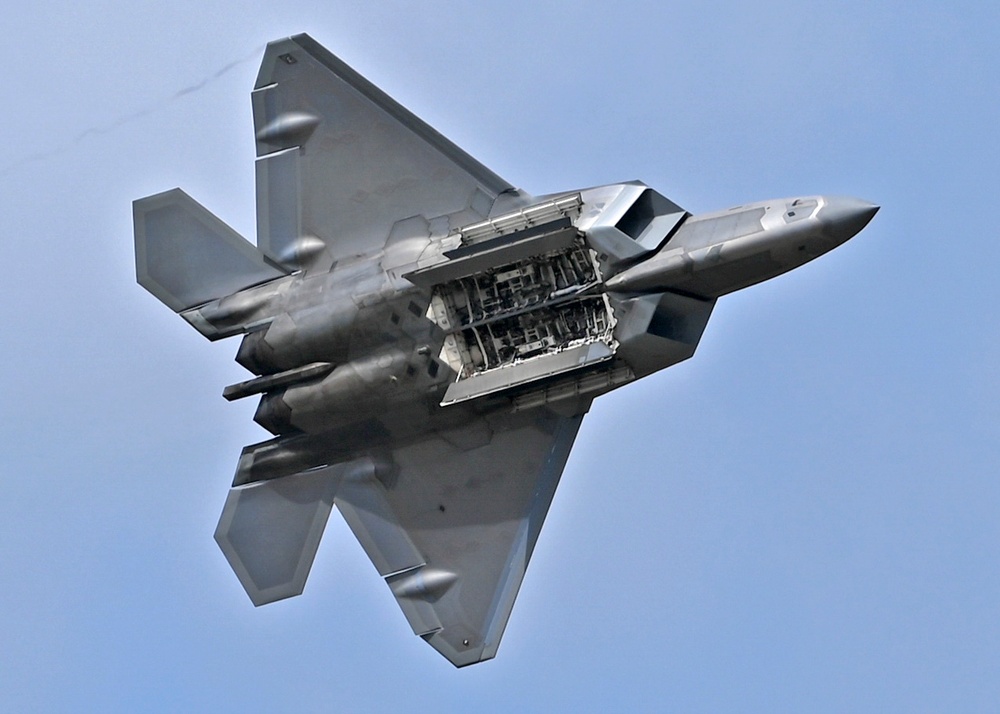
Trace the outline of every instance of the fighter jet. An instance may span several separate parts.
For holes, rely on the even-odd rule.
[[[224,388],[226,400],[260,395],[255,420],[274,437],[244,448],[214,537],[255,606],[301,594],[330,512],[335,504],[400,605],[411,629],[458,667],[494,657],[577,431],[594,398],[692,357],[718,298],[798,267],[852,238],[879,209],[862,200],[817,195],[771,200],[695,216],[639,180],[539,196],[514,187],[430,127],[305,34],[268,44],[252,95],[256,151],[257,246],[253,245],[178,188],[137,200],[133,207],[138,282],[211,341],[242,335],[235,361],[257,376]]]

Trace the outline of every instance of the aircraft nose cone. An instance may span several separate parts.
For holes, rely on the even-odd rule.
[[[860,199],[845,197],[827,198],[827,204],[821,212],[820,219],[828,225],[828,231],[840,243],[845,242],[863,229],[881,207]]]

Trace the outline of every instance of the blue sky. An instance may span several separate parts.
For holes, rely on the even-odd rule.
[[[995,711],[1000,697],[1000,357],[997,202],[1000,179],[1000,12],[994,4],[962,2],[567,3],[307,3],[23,3],[6,12],[0,244],[7,259],[0,292],[4,378],[0,382],[4,453],[0,531],[0,711],[381,711],[397,708],[493,711]],[[220,390],[247,374],[232,361],[237,342],[209,343],[134,283],[131,200],[179,185],[246,236],[254,235],[253,147],[249,95],[264,42],[304,30],[506,179],[536,194],[639,178],[695,213],[772,197],[817,193],[856,195],[884,207],[859,237],[802,269],[721,300],[695,358],[599,400],[583,425],[496,660],[458,671],[412,634],[391,595],[340,518],[333,514],[304,596],[254,610],[211,538],[241,447],[266,436],[251,420],[253,403],[225,403]]]

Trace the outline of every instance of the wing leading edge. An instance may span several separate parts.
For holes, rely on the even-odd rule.
[[[583,416],[566,417],[539,408],[533,411],[484,416],[456,430],[431,433],[416,442],[390,449],[390,459],[364,457],[351,463],[232,490],[215,536],[254,603],[258,605],[301,593],[333,499],[379,572],[385,578],[413,630],[458,667],[493,658]]]
[[[309,266],[322,269],[341,257],[370,253],[384,246],[396,222],[419,215],[429,220],[446,216],[446,229],[485,218],[499,193],[513,190],[512,186],[388,96],[307,35],[302,34],[268,44],[252,96],[258,159],[257,170],[258,244],[271,258],[294,262],[299,246],[314,246],[319,238],[326,256]]]

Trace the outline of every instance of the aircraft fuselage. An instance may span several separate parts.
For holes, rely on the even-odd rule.
[[[527,394],[556,403],[565,399],[592,398],[689,357],[704,325],[696,326],[687,341],[677,335],[657,335],[663,344],[676,347],[663,357],[651,358],[652,350],[628,345],[636,339],[635,304],[652,306],[652,318],[638,329],[648,343],[649,326],[693,305],[706,319],[716,298],[798,267],[849,239],[869,221],[877,207],[859,200],[818,196],[764,201],[713,213],[685,216],[669,226],[669,234],[657,237],[657,248],[615,262],[606,253],[611,222],[622,225],[609,194],[635,193],[636,183],[584,190],[573,226],[594,259],[590,286],[545,285],[514,317],[523,321],[544,308],[546,298],[556,305],[578,286],[592,303],[605,304],[614,323],[609,335],[621,352],[560,383],[563,370],[516,382],[474,403],[442,405],[447,389],[460,376],[461,366],[444,358],[446,338],[459,332],[433,319],[435,287],[415,285],[403,276],[416,269],[419,261],[400,259],[393,245],[377,254],[348,260],[319,275],[297,274],[223,298],[186,315],[190,322],[223,332],[233,323],[246,332],[236,360],[261,378],[238,385],[237,396],[264,393],[254,419],[279,438],[245,449],[235,483],[274,478],[328,463],[337,443],[351,444],[361,439],[369,443],[407,440],[495,409],[509,409]],[[507,370],[568,348],[568,344],[546,344],[508,360]],[[418,247],[404,246],[410,257],[443,252],[455,241],[445,237]],[[474,337],[476,351],[497,321],[484,314],[474,324],[487,328]],[[552,398],[552,387],[570,390],[562,398]],[[484,272],[496,275],[510,266],[496,265]],[[538,255],[520,263],[543,260]],[[589,375],[589,389],[580,387]]]
[[[227,400],[260,395],[255,418],[274,438],[244,448],[214,536],[254,606],[301,594],[330,512],[335,504],[391,591],[413,631],[458,667],[493,658],[581,422],[596,397],[693,356],[718,298],[793,269],[846,241],[866,225],[878,207],[853,199],[818,196],[768,201],[695,216],[638,180],[536,197],[509,183],[423,122],[306,34],[269,42],[252,94],[256,151],[256,245],[247,240],[177,187],[133,202],[137,281],[210,340],[243,336],[236,360],[255,376],[223,389]]]

